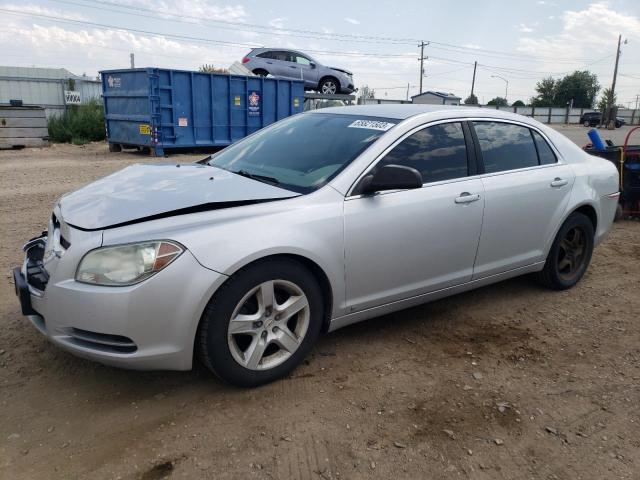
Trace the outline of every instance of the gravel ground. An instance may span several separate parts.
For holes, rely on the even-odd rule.
[[[103,479],[213,478],[218,479],[345,479],[392,478],[554,479],[639,478],[640,464],[640,294],[640,221],[617,222],[608,240],[596,250],[588,273],[576,288],[563,292],[546,291],[526,276],[342,329],[322,338],[310,358],[287,379],[254,390],[241,390],[223,385],[200,367],[186,373],[124,371],[84,361],[53,347],[21,316],[8,269],[21,261],[21,244],[44,227],[55,199],[61,194],[132,163],[151,160],[133,153],[108,154],[103,143],[85,147],[57,146],[48,149],[0,152],[0,270],[0,479],[82,478]],[[584,143],[586,128],[563,128],[578,144]],[[189,161],[202,155],[181,155],[172,159]]]

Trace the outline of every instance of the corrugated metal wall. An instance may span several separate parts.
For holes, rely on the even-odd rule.
[[[68,82],[71,78],[75,83],[74,89],[80,93],[82,102],[101,97],[101,82],[85,77],[79,77],[64,69],[27,68],[23,67],[0,67],[0,105],[7,105],[12,100],[22,100],[25,105],[37,105],[45,108],[47,118],[53,115],[59,115],[65,111],[64,90],[68,90]]]

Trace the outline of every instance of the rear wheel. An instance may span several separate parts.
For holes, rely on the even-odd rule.
[[[588,127],[590,126],[590,122],[588,121],[584,121],[583,125],[585,126],[583,127]]]
[[[109,152],[110,152],[114,153],[119,152],[122,150],[122,146],[119,144],[114,143],[110,143],[108,144]]]
[[[540,281],[547,287],[558,290],[563,290],[573,287],[583,276],[590,262],[594,246],[594,229],[590,219],[582,213],[574,212],[565,222],[560,229],[554,241],[547,258],[544,268],[539,274]]]
[[[237,386],[252,387],[273,381],[286,375],[306,357],[319,335],[322,322],[323,306],[321,290],[312,274],[303,266],[296,261],[286,259],[282,260],[269,260],[252,265],[233,275],[215,294],[204,312],[197,339],[199,356],[205,365],[222,379]]]

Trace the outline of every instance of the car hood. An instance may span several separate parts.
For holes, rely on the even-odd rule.
[[[84,230],[100,230],[165,217],[294,197],[300,194],[213,167],[201,164],[137,164],[126,168],[63,196],[59,201],[60,214],[68,225]]]
[[[333,67],[327,67],[329,68],[336,71],[344,73],[351,76],[353,75],[352,72],[349,71],[341,68]]]

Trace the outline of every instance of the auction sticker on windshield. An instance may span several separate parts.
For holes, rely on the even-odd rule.
[[[357,120],[350,124],[347,128],[360,128],[376,130],[383,131],[387,131],[395,125],[393,123],[385,122],[381,121],[367,120]]]

